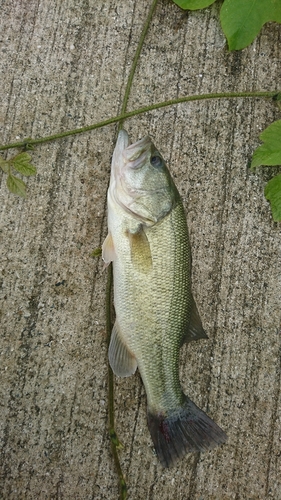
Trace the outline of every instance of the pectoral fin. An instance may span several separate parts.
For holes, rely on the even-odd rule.
[[[208,338],[203,328],[201,321],[193,296],[191,296],[191,310],[190,321],[186,332],[183,338],[182,343],[187,342],[189,342],[193,340],[206,339]]]
[[[119,327],[117,321],[116,321],[113,328],[109,348],[108,355],[109,359],[109,363],[113,371],[117,376],[122,377],[126,377],[131,375],[135,373],[137,367],[137,363],[136,359],[133,355],[128,349],[121,337],[119,331]]]
[[[129,230],[127,234],[129,239],[130,244],[131,258],[132,263],[139,272],[146,273],[151,269],[152,265],[152,258],[150,246],[147,236],[142,226],[140,226],[137,232],[133,233],[132,234]]]
[[[115,253],[113,241],[112,237],[110,233],[109,232],[104,241],[102,247],[102,259],[104,260],[105,266],[106,268],[110,263],[110,262],[114,261],[115,257]]]

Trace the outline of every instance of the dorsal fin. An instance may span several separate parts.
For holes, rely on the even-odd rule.
[[[187,329],[184,336],[183,337],[182,343],[189,342],[193,340],[206,339],[208,338],[203,328],[202,324],[193,296],[191,296],[191,306],[190,321]]]

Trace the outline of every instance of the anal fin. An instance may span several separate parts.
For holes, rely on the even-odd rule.
[[[137,367],[137,363],[136,359],[133,355],[128,349],[120,335],[118,322],[116,321],[113,328],[109,348],[108,355],[109,359],[109,363],[115,375],[122,377],[126,377],[131,375],[135,373]]]
[[[194,300],[193,296],[191,296],[191,306],[190,321],[187,329],[183,338],[182,343],[193,341],[191,340],[207,339],[208,337],[205,332],[203,328],[202,324],[196,304]]]

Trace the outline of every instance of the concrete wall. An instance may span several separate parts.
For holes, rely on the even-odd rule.
[[[184,200],[192,245],[194,293],[209,340],[182,347],[181,374],[184,391],[228,432],[228,444],[209,453],[185,456],[174,469],[164,470],[155,458],[146,422],[146,399],[139,375],[116,381],[116,427],[124,446],[120,459],[129,484],[129,499],[276,499],[281,499],[280,388],[280,224],[273,223],[269,206],[262,193],[272,171],[267,168],[253,175],[247,167],[261,131],[281,114],[271,101],[239,99],[185,104],[156,111],[128,120],[125,125],[134,141],[149,133],[167,161]],[[91,252],[101,244],[106,234],[105,199],[116,132],[114,126],[35,147],[32,157],[39,174],[28,180],[28,198],[24,200],[8,193],[3,175],[0,194],[1,218],[1,352],[0,419],[1,459],[0,499],[117,499],[118,487],[107,431],[107,359],[105,329],[105,274],[100,260],[91,258]],[[30,136],[39,137],[93,123],[118,113],[135,50],[149,6],[147,0],[1,0],[1,144]],[[160,0],[137,69],[128,109],[183,95],[222,91],[271,90],[280,88],[281,25],[267,24],[253,44],[242,52],[229,53],[218,20],[220,1],[208,9],[185,15],[170,1]]]

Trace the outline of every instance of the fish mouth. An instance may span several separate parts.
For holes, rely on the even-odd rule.
[[[151,154],[151,148],[152,142],[150,136],[146,136],[135,143],[130,145],[123,150],[123,156],[125,163],[129,168],[136,169],[140,168]]]
[[[122,171],[126,168],[138,169],[144,164],[151,155],[152,142],[150,137],[146,136],[133,144],[130,144],[128,133],[122,128],[119,133],[112,160],[112,173],[119,175],[122,175]]]
[[[137,169],[142,167],[146,162],[150,160],[153,144],[150,137],[146,136],[133,144],[130,144],[128,133],[123,128],[119,133],[115,149],[113,154],[112,163],[110,187],[108,192],[110,197],[126,212],[143,223],[150,225],[156,223],[157,219],[150,214],[149,216],[139,215],[133,208],[134,203],[141,197],[148,194],[150,190],[131,186],[126,181],[126,172],[130,169]],[[150,192],[154,193],[154,189]]]

